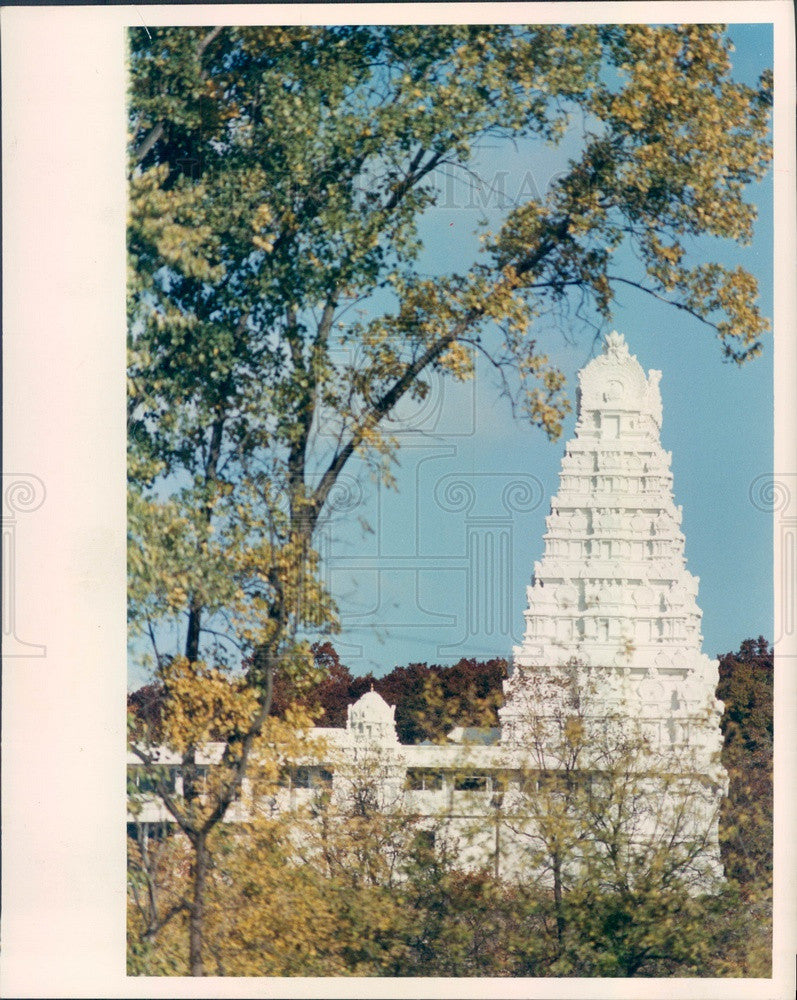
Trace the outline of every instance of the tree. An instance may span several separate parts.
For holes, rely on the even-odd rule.
[[[490,870],[463,871],[453,850],[439,847],[434,853],[419,852],[408,868],[408,880],[402,887],[402,899],[412,918],[401,975],[422,976],[503,976],[516,974],[513,946],[518,921],[522,923],[527,935],[534,936],[536,928],[528,919],[529,911],[518,905],[518,896],[525,896],[523,888],[507,884],[495,878]]]
[[[721,724],[724,736],[722,759],[729,776],[728,794],[723,802],[720,823],[720,840],[726,875],[738,888],[743,905],[757,933],[747,933],[742,962],[746,975],[770,976],[771,970],[773,845],[773,710],[774,654],[767,640],[760,636],[757,640],[744,640],[739,651],[720,657],[717,697],[726,702]]]
[[[332,644],[327,641],[314,643],[311,648],[314,668],[314,679],[309,685],[306,678],[301,678],[302,683],[297,683],[297,679],[280,672],[274,676],[271,710],[272,714],[282,717],[299,703],[315,716],[317,726],[332,727],[345,727],[347,708],[360,694],[369,689],[372,678],[355,678],[346,666],[342,664]]]
[[[334,769],[334,783],[307,790],[305,803],[294,802],[284,813],[286,794],[275,796],[273,812],[264,807],[252,811],[252,821],[225,833],[225,849],[218,853],[213,887],[210,949],[218,975],[392,975],[403,969],[412,917],[402,886],[417,827],[399,808],[403,782],[396,782],[395,765],[379,747],[366,744],[357,747],[355,757],[338,757],[330,746],[316,758]]]
[[[473,658],[463,658],[451,666],[432,665],[420,691],[420,697],[408,720],[417,732],[414,742],[430,741],[437,742],[444,741],[454,726],[485,730],[499,725],[497,709],[503,702],[503,681],[508,675],[508,664],[504,658],[494,658],[487,661],[480,661]],[[405,715],[398,700],[396,714],[398,729],[400,716]]]
[[[409,744],[427,741],[443,742],[454,725],[487,728],[498,725],[497,709],[503,698],[502,682],[507,676],[507,661],[500,657],[486,661],[464,658],[450,666],[420,663],[397,666],[380,678],[374,678],[371,673],[355,677],[341,664],[330,642],[313,646],[316,665],[325,673],[315,689],[308,695],[309,703],[317,703],[322,712],[318,724],[325,726],[346,726],[346,708],[373,687],[389,704],[396,705],[396,730],[400,742]]]
[[[132,735],[142,737],[146,740],[154,742],[160,738],[161,716],[163,705],[163,688],[160,684],[155,683],[145,685],[127,695],[127,708]]]
[[[128,973],[132,975],[177,975],[187,973],[184,939],[186,932],[186,909],[184,899],[187,870],[190,862],[187,842],[172,835],[167,823],[152,824],[139,822],[134,825],[135,837],[128,837]]]
[[[712,830],[712,794],[703,776],[694,772],[689,755],[652,741],[627,705],[611,705],[574,664],[558,669],[524,668],[524,690],[527,709],[522,720],[522,749],[513,765],[520,768],[520,788],[503,802],[503,824],[513,833],[531,877],[548,895],[548,905],[533,907],[544,931],[536,940],[516,943],[529,975],[542,966],[548,975],[615,976],[702,974],[714,964],[713,941],[706,928],[710,914],[722,907],[716,898],[722,887]]]
[[[275,672],[313,681],[312,656],[300,633],[335,628],[335,605],[319,582],[313,540],[346,465],[358,456],[388,482],[396,443],[390,429],[401,401],[425,396],[433,370],[456,380],[472,376],[474,351],[484,354],[502,376],[502,386],[533,423],[555,438],[568,407],[563,379],[529,332],[533,318],[574,301],[607,320],[618,286],[627,285],[668,302],[717,331],[724,356],[740,362],[758,353],[767,324],[757,310],[755,280],[744,270],[688,263],[691,244],[701,235],[747,241],[755,211],[744,199],[744,187],[767,170],[770,79],[753,89],[730,81],[729,43],[718,26],[398,26],[134,29],[130,32],[129,381],[131,626],[149,633],[162,680],[190,704],[208,704],[220,693],[230,718],[213,806],[202,810],[197,755],[202,726],[171,730],[182,755],[183,800],[159,791],[194,850],[190,972],[203,974],[204,887],[210,833],[234,801],[271,707]],[[442,171],[466,171],[480,141],[560,140],[574,112],[585,115],[582,148],[547,194],[512,208],[497,234],[485,233],[483,256],[467,271],[430,277],[418,270],[418,221],[437,198],[434,181]],[[168,660],[161,649],[164,621],[176,622],[183,646]],[[629,245],[639,266],[614,264],[621,244]],[[138,748],[144,764],[154,763],[151,751]],[[245,661],[241,676],[223,677]]]
[[[323,745],[308,739],[312,719],[300,708],[285,712],[284,718],[267,717],[251,746],[252,758],[243,780],[234,753],[240,753],[237,735],[252,728],[251,716],[261,710],[243,678],[230,679],[223,672],[179,658],[168,666],[157,719],[159,744],[149,742],[141,720],[133,720],[136,728],[133,749],[144,766],[129,768],[128,809],[132,816],[128,840],[128,933],[131,971],[140,974],[191,974],[197,928],[197,896],[202,907],[199,914],[202,946],[215,940],[207,917],[217,918],[218,893],[229,890],[219,852],[228,851],[232,836],[217,818],[228,788],[237,778],[233,821],[245,831],[251,817],[260,813],[277,791],[286,764],[323,750]],[[164,805],[167,817],[150,820],[146,811],[155,799]],[[194,767],[188,770],[184,764],[186,747],[194,747]],[[187,793],[186,781],[194,782],[193,794]],[[198,839],[204,850],[197,851]]]
[[[741,887],[753,892],[768,888],[771,893],[773,820],[773,699],[774,655],[766,639],[744,641],[738,653],[728,653],[720,658],[717,697],[726,702],[721,724],[724,736],[723,763],[729,773],[729,791],[723,807],[722,826],[723,857],[727,874],[739,882]]]
[[[401,771],[389,752],[365,743],[353,758],[300,738],[300,719],[269,720],[270,733],[245,788],[243,819],[213,829],[210,841],[204,942],[209,971],[219,975],[766,976],[769,962],[767,919],[750,926],[751,907],[765,917],[753,883],[722,885],[714,879],[715,853],[706,841],[701,780],[671,751],[661,755],[623,713],[596,718],[598,692],[585,685],[575,690],[575,674],[564,669],[526,677],[530,708],[545,702],[549,712],[526,718],[524,749],[506,761],[507,788],[501,800],[457,836],[479,835],[486,823],[501,823],[502,864],[463,868],[462,847],[445,815],[418,820],[408,816],[402,804]],[[130,972],[134,974],[184,974],[188,970],[189,844],[165,825],[152,831],[139,824],[130,846]],[[335,784],[306,790],[306,802],[289,804],[281,780],[288,762],[315,760],[335,770]],[[739,704],[737,742],[756,744],[755,727],[747,734],[744,707]],[[736,656],[766,657],[768,646],[751,643]]]

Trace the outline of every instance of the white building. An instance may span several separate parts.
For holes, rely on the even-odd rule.
[[[550,792],[552,776],[594,782],[610,770],[612,754],[625,753],[639,771],[638,793],[651,804],[647,817],[639,821],[636,836],[662,837],[677,793],[686,792],[693,807],[688,829],[695,838],[704,838],[709,869],[718,872],[717,811],[728,781],[720,764],[722,704],[715,697],[719,664],[701,653],[700,611],[696,603],[698,580],[686,570],[680,510],[673,502],[670,456],[661,449],[660,371],[645,373],[618,333],[607,336],[604,351],[579,373],[577,425],[562,460],[559,492],[551,499],[543,558],[534,565],[522,645],[517,647],[497,730],[453,730],[446,745],[401,745],[397,740],[393,708],[372,690],[349,708],[346,729],[315,729],[312,735],[323,752],[295,765],[269,807],[286,810],[308,801],[323,787],[343,802],[355,781],[372,780],[381,809],[419,818],[461,840],[464,862],[483,863],[489,858],[502,871],[517,864],[532,830],[537,801]],[[155,803],[147,803],[138,821],[165,816]],[[221,748],[208,747],[207,763],[211,767]],[[175,759],[175,788],[179,794],[179,770]]]

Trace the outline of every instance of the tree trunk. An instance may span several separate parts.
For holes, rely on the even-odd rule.
[[[562,905],[562,883],[561,860],[557,852],[553,858],[554,901],[557,935],[557,939],[560,955],[564,935],[565,923]]]
[[[188,624],[185,651],[186,658],[191,664],[199,660],[200,648],[200,637],[203,606],[197,595],[192,594],[190,600]],[[215,482],[221,451],[224,427],[224,415],[219,413],[213,423],[204,473],[205,487],[209,486]],[[214,512],[212,505],[208,504],[205,509],[205,520],[209,526]]]
[[[199,647],[201,620],[201,606],[192,598],[189,615],[186,639],[185,654],[187,660],[192,663],[196,662],[199,658]]]
[[[194,841],[194,853],[193,888],[189,927],[189,967],[191,976],[204,976],[203,945],[205,907],[206,879],[208,867],[208,852],[205,834],[199,834]]]

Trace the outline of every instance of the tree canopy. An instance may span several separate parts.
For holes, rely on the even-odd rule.
[[[508,676],[508,663],[503,657],[482,661],[472,658],[463,658],[451,665],[416,663],[395,667],[378,678],[370,673],[355,676],[340,660],[332,642],[313,644],[312,651],[320,679],[313,688],[300,693],[280,678],[275,681],[273,711],[280,715],[300,700],[309,710],[318,712],[316,724],[320,726],[345,727],[348,707],[370,689],[377,691],[388,703],[396,707],[395,723],[399,741],[407,744],[444,741],[454,725],[487,728],[499,725],[497,710],[503,699],[502,681]],[[144,711],[149,688],[143,688],[137,696]]]
[[[720,660],[720,679],[716,695],[726,703],[721,723],[724,735],[723,762],[729,774],[729,792],[724,804],[721,827],[723,858],[727,874],[738,882],[752,905],[771,899],[773,836],[773,704],[774,654],[765,638],[744,640],[738,652],[725,654]]]
[[[743,192],[768,166],[769,77],[754,89],[731,81],[729,43],[719,26],[462,26],[135,28],[130,35],[130,426],[132,478],[141,491],[158,481],[168,484],[172,505],[132,507],[134,618],[191,610],[186,654],[194,660],[203,616],[224,610],[235,624],[224,636],[250,647],[271,642],[276,622],[316,626],[333,612],[321,593],[313,593],[311,571],[294,578],[338,475],[354,453],[389,473],[390,419],[402,398],[424,396],[432,369],[461,380],[472,373],[474,350],[488,353],[530,420],[555,437],[568,406],[563,379],[531,332],[533,319],[574,296],[597,317],[608,316],[619,286],[629,284],[670,302],[715,328],[725,356],[741,361],[759,352],[767,323],[757,310],[755,280],[742,269],[688,262],[697,236],[749,240],[756,211]],[[434,182],[444,170],[466,172],[480,143],[518,140],[561,141],[576,114],[582,122],[581,148],[545,195],[514,206],[496,233],[484,233],[483,252],[468,271],[430,275],[418,270],[419,220],[441,195]],[[631,245],[639,266],[622,271],[616,250]]]

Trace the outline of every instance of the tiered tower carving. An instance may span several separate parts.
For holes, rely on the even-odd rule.
[[[530,704],[528,676],[566,667],[595,692],[598,712],[625,713],[643,722],[646,737],[659,747],[687,749],[694,767],[719,789],[726,782],[719,760],[721,703],[715,698],[718,664],[701,653],[701,612],[696,602],[699,580],[686,569],[680,507],[673,504],[671,455],[662,449],[660,438],[662,411],[658,370],[646,375],[619,333],[608,334],[603,352],[579,373],[577,425],[562,460],[559,493],[552,498],[542,559],[534,565],[522,645],[514,649],[514,672],[505,684],[506,702],[501,712],[504,745],[519,741],[528,711],[544,712],[544,706]]]

